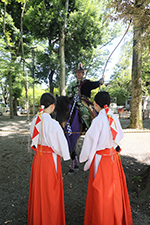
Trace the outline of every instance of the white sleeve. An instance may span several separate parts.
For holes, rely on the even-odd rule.
[[[49,133],[51,134],[47,136],[47,141],[49,146],[52,146],[52,148],[55,152],[57,154],[61,156],[65,160],[69,160],[70,158],[68,143],[63,131],[61,127],[57,122],[55,127],[56,128]]]
[[[121,125],[119,119],[115,116],[114,116],[117,128],[116,144],[119,145],[120,145],[120,141],[123,139],[124,135]]]
[[[84,140],[81,152],[79,158],[79,160],[81,163],[87,161],[89,157],[90,153],[91,150],[93,146],[94,140],[90,135],[86,134]]]
[[[98,126],[97,121],[98,120],[93,120],[91,125],[86,134],[85,137],[83,144],[83,145],[80,156],[79,158],[80,162],[84,162],[88,160],[90,155],[90,158],[94,158],[93,157],[95,153],[97,148],[97,144],[99,139],[100,131],[101,128]]]

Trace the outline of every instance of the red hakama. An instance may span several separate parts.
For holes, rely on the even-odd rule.
[[[129,199],[124,172],[122,166],[120,158],[118,154],[113,148],[113,155],[110,154],[110,149],[106,149],[101,151],[97,151],[95,154],[102,155],[97,171],[95,178],[94,179],[95,160],[95,156],[90,167],[88,187],[87,193],[86,204],[85,210],[84,225],[132,225],[132,218],[130,204]]]
[[[65,225],[65,219],[64,200],[63,189],[62,174],[60,158],[57,154],[57,172],[56,167],[54,161],[53,155],[53,151],[50,147],[42,146],[42,153],[37,150],[34,157],[31,171],[30,188],[29,192],[28,213],[28,225]],[[40,145],[38,145],[38,149],[40,149]]]

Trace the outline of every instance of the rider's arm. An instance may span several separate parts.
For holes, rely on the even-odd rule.
[[[85,96],[90,98],[91,96],[91,90],[95,89],[99,87],[100,83],[99,81],[92,81],[88,80],[82,85],[81,90],[81,94]]]
[[[90,89],[92,90],[98,88],[100,84],[100,81],[90,81]]]
[[[90,81],[91,90],[98,88],[99,86],[104,84],[104,79],[102,77],[100,80],[96,81]]]

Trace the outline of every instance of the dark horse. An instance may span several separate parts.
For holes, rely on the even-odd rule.
[[[71,169],[69,171],[71,174],[75,171],[79,170],[78,164],[78,160],[77,155],[75,151],[76,143],[79,137],[82,133],[86,131],[86,127],[81,117],[80,112],[76,104],[73,104],[67,96],[61,96],[57,98],[55,110],[56,114],[55,117],[56,119],[60,124],[63,128],[68,142],[69,148],[70,153],[72,161]]]

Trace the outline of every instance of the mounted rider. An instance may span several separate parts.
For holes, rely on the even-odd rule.
[[[72,101],[75,95],[78,95],[79,99],[78,103],[77,101],[77,105],[79,108],[79,112],[80,110],[81,117],[84,122],[87,129],[90,127],[91,121],[94,117],[94,114],[92,110],[93,101],[92,103],[90,99],[91,95],[91,90],[98,88],[98,87],[104,83],[104,79],[102,77],[100,80],[96,81],[91,81],[88,79],[86,79],[83,77],[85,73],[86,69],[82,68],[82,64],[80,62],[78,65],[78,69],[74,69],[74,72],[75,70],[77,80],[75,80],[68,86],[67,91],[67,95]]]

